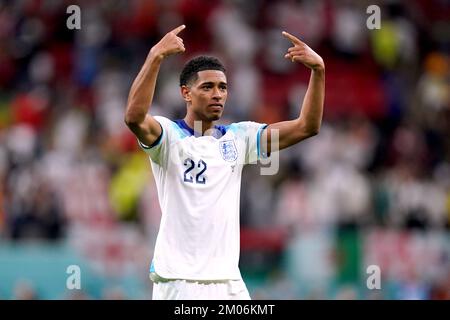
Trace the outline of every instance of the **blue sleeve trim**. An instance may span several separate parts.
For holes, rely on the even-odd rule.
[[[160,123],[161,131],[161,133],[157,139],[151,144],[153,145],[148,146],[144,144],[138,139],[138,142],[142,148],[146,149],[150,149],[155,147],[159,145],[161,143],[164,132],[164,130]]]
[[[262,131],[268,126],[268,124],[264,124],[258,129],[257,136],[257,157],[259,160],[260,156],[260,143]]]
[[[154,264],[153,260],[152,260],[149,271],[151,272],[149,273],[155,272]]]

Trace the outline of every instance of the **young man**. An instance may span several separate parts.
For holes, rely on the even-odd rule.
[[[183,40],[177,35],[186,27],[182,25],[168,33],[151,49],[144,64],[130,90],[125,119],[127,125],[137,137],[139,145],[149,156],[157,187],[162,216],[153,259],[150,269],[150,277],[154,282],[152,299],[251,299],[238,269],[239,253],[239,209],[241,174],[243,165],[256,162],[261,156],[277,149],[286,148],[318,133],[321,123],[324,99],[325,72],[323,59],[300,40],[286,32],[282,33],[293,44],[284,57],[296,63],[302,63],[312,70],[309,86],[298,119],[266,125],[249,121],[220,126],[214,124],[222,115],[227,97],[227,81],[223,65],[215,58],[202,56],[191,60],[185,66],[180,76],[181,94],[186,103],[187,111],[184,119],[173,121],[161,116],[153,116],[148,113],[153,97],[160,64],[168,56],[185,51]],[[273,130],[278,131],[278,141],[271,141]]]

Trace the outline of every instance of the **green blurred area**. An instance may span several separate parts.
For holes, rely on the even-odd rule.
[[[33,290],[37,299],[72,299],[82,293],[86,298],[95,299],[102,299],[107,289],[120,288],[127,299],[141,299],[147,297],[149,282],[143,282],[139,276],[109,277],[95,271],[90,261],[78,254],[76,250],[64,241],[59,243],[0,243],[0,299],[12,299],[16,298],[18,287],[27,286]],[[67,280],[73,273],[68,272],[68,266],[76,265],[80,268],[81,289],[68,289],[66,285]]]
[[[349,228],[302,231],[286,239],[286,246],[280,249],[257,247],[241,251],[240,267],[243,278],[253,299],[422,299],[445,298],[448,294],[449,264],[450,248],[450,234],[446,232],[406,232],[399,230],[384,230],[380,229],[362,230]],[[18,291],[24,284],[33,290],[37,299],[77,299],[81,298],[96,299],[120,298],[127,299],[151,299],[152,284],[148,277],[146,265],[131,272],[124,261],[116,265],[123,271],[112,274],[99,267],[98,263],[109,264],[108,260],[100,261],[98,256],[89,258],[68,242],[47,243],[43,242],[3,242],[0,246],[0,299],[13,299],[22,297]],[[381,289],[368,289],[366,281],[370,275],[366,271],[369,265],[379,264],[381,272]],[[81,271],[81,290],[69,290],[66,286],[67,279],[72,275],[66,269],[73,265],[79,266]]]

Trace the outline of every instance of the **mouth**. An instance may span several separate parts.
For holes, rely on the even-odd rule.
[[[214,110],[221,110],[223,109],[223,105],[219,103],[215,103],[213,104],[209,104],[208,107]]]

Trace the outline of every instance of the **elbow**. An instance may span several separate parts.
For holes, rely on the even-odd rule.
[[[125,124],[129,127],[134,127],[136,126],[143,121],[142,116],[130,111],[128,111],[125,113],[124,120]]]
[[[318,127],[314,128],[309,129],[308,134],[309,137],[312,137],[318,135],[320,131],[320,128]]]
[[[300,139],[305,139],[314,136],[318,135],[320,130],[321,122],[317,123],[317,122],[312,123],[312,121],[307,122],[303,120],[300,120],[299,124],[299,128],[300,130],[298,131],[302,138]]]
[[[131,117],[127,114],[125,114],[124,121],[127,126],[130,127],[136,124],[136,121]]]
[[[303,138],[307,138],[315,136],[319,134],[320,129],[320,125],[304,125],[302,126],[300,131]]]

